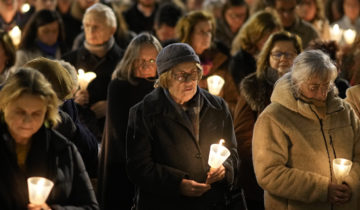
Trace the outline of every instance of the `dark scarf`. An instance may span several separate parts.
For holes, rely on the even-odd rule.
[[[39,48],[45,55],[45,57],[51,58],[55,59],[56,57],[56,52],[58,48],[59,45],[57,41],[54,45],[50,46],[40,41],[41,40],[36,40],[35,42],[36,44]]]
[[[167,89],[163,89],[166,96],[170,102],[175,108],[180,115],[181,116],[188,121],[193,129],[193,133],[195,137],[197,142],[199,142],[199,134],[200,112],[203,105],[203,99],[200,95],[200,91],[198,87],[197,86],[197,91],[193,98],[191,99],[183,105],[180,105],[175,102],[170,95],[169,91]]]
[[[103,44],[99,45],[93,45],[89,44],[85,39],[84,43],[84,47],[93,54],[100,58],[104,57],[109,50],[114,46],[115,42],[114,37],[113,39],[113,35],[108,41]]]

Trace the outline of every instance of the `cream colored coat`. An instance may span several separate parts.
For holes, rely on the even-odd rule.
[[[360,160],[360,130],[358,120],[350,106],[339,98],[329,96],[327,102],[327,110],[325,118],[321,122],[313,110],[312,106],[294,98],[289,84],[289,80],[286,75],[276,85],[271,98],[271,103],[262,113],[255,124],[253,139],[253,157],[254,167],[258,183],[265,191],[265,206],[267,210],[331,210],[331,204],[327,201],[328,187],[330,180],[335,182],[332,167],[332,162],[336,152],[336,157],[349,159],[353,161],[353,166],[350,174],[345,180],[353,190],[353,196],[350,202],[341,206],[334,206],[333,210],[345,209],[350,210],[357,209],[357,194],[359,190]]]
[[[352,107],[355,111],[358,117],[360,118],[360,85],[356,85],[356,86],[351,87],[347,89],[346,94],[346,98],[345,100],[350,103]]]

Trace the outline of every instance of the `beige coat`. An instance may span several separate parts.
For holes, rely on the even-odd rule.
[[[350,103],[352,107],[355,111],[358,117],[360,118],[360,85],[355,85],[355,86],[348,88],[346,92],[346,98],[345,100]]]
[[[335,157],[353,160],[353,166],[349,176],[345,180],[352,189],[353,196],[350,202],[341,206],[334,206],[333,210],[345,209],[350,210],[356,209],[357,194],[359,190],[360,160],[360,133],[359,122],[354,112],[347,103],[330,93],[327,102],[326,117],[322,120],[314,113],[314,106],[295,99],[291,90],[288,75],[279,80],[273,92],[270,105],[260,115],[255,125],[253,139],[253,155],[254,167],[258,183],[265,191],[265,206],[267,210],[331,210],[331,204],[327,201],[328,187],[330,180],[335,182],[332,167],[332,161]]]

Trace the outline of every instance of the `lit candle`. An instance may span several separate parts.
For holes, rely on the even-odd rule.
[[[333,160],[333,166],[334,174],[338,184],[341,184],[344,180],[344,179],[349,173],[351,169],[352,165],[352,161],[345,159],[341,158],[337,158]]]
[[[79,69],[78,72],[78,82],[81,90],[86,90],[88,85],[92,80],[96,78],[96,74],[93,72],[87,72],[85,73],[83,69]]]
[[[208,163],[211,167],[212,168],[219,168],[223,163],[230,155],[230,151],[225,147],[224,148],[223,143],[225,142],[222,138],[219,142],[219,144],[212,144],[210,147],[210,151]]]
[[[17,26],[13,27],[9,32],[9,34],[13,42],[13,43],[16,47],[20,44],[21,38],[21,31],[19,27]]]
[[[348,45],[351,45],[354,41],[356,37],[356,31],[351,29],[347,29],[344,33],[344,37],[345,41]]]
[[[217,75],[214,75],[207,78],[208,89],[211,94],[215,95],[219,95],[220,92],[225,82],[223,78]]]
[[[330,28],[330,31],[331,39],[334,40],[338,42],[340,41],[342,37],[342,33],[343,33],[338,24],[335,24],[334,26]]]
[[[21,9],[21,13],[25,14],[26,13],[30,10],[30,4],[28,3],[24,3],[21,7],[20,11]]]
[[[44,204],[50,192],[53,187],[54,183],[51,181],[45,178],[41,177],[31,177],[27,179],[29,195],[29,199],[30,203],[38,205]]]

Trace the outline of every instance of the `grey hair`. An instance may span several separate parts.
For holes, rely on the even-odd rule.
[[[94,14],[97,16],[105,19],[108,26],[110,27],[117,28],[117,24],[116,17],[112,9],[108,6],[104,4],[100,3],[96,3],[90,7],[86,9],[83,20],[84,20],[86,15],[90,14]]]
[[[301,84],[315,77],[323,81],[330,81],[331,86],[333,86],[338,73],[337,72],[337,68],[329,56],[320,50],[307,50],[298,55],[294,60],[293,65],[291,71],[291,83],[295,91],[298,95],[300,93],[299,89]]]
[[[58,60],[61,65],[68,71],[73,82],[74,88],[77,89],[78,85],[78,80],[77,71],[74,66],[70,63],[66,61],[62,60]]]
[[[157,39],[157,38],[147,32],[143,32],[138,35],[132,39],[127,48],[122,59],[121,60],[117,65],[112,75],[112,79],[121,79],[129,81],[129,82],[134,85],[137,83],[134,79],[133,70],[134,72],[134,63],[135,61],[138,57],[142,46],[147,45],[151,45],[159,52],[161,51],[162,47],[160,43]]]

